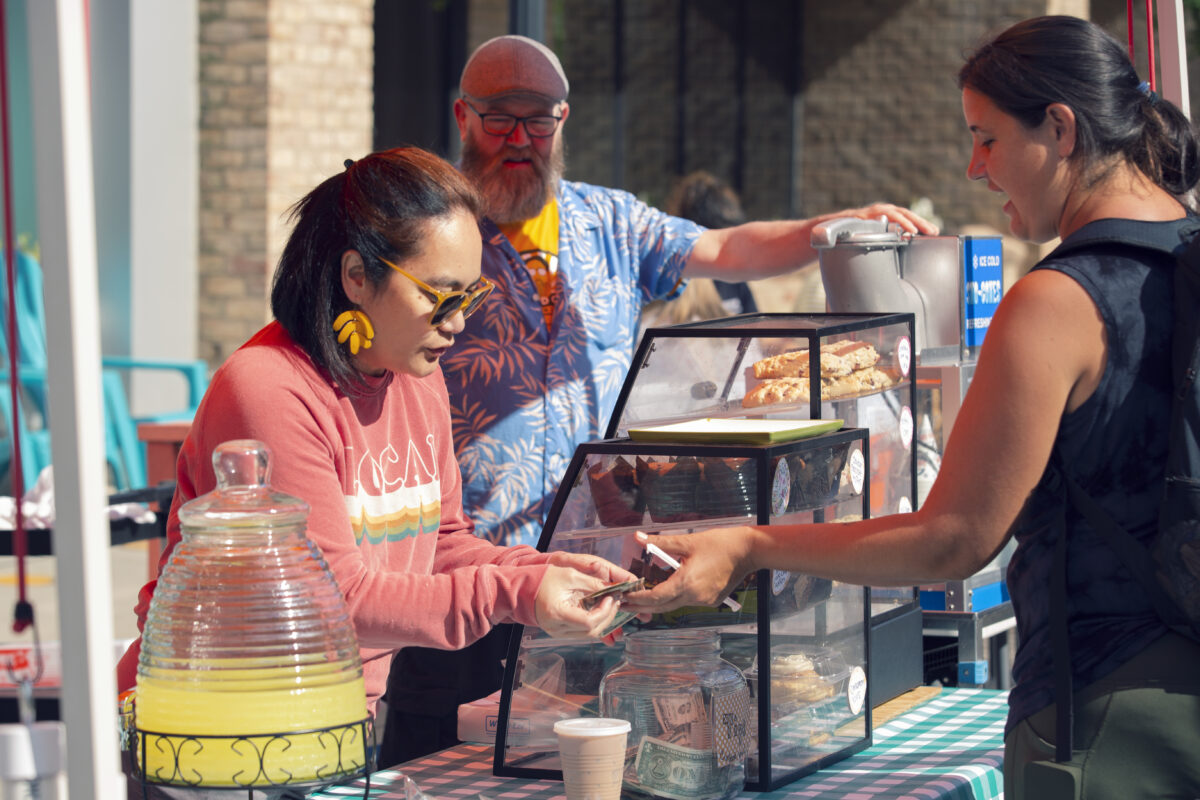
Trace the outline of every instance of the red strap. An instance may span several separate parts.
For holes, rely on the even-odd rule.
[[[1134,33],[1133,0],[1127,0],[1127,27],[1128,49],[1130,61],[1134,64],[1135,70],[1136,68],[1134,38]]]
[[[1155,65],[1154,34],[1154,19],[1152,7],[1152,0],[1145,0],[1147,36],[1148,72],[1148,79],[1150,90],[1156,91]]]

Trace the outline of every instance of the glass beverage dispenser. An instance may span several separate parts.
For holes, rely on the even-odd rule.
[[[250,439],[219,444],[212,458],[218,488],[185,504],[179,513],[183,536],[160,577],[151,601],[142,640],[129,749],[136,779],[152,784],[199,788],[308,787],[367,773],[367,714],[359,648],[342,595],[318,548],[304,535],[308,506],[300,500],[273,491],[269,485],[269,455],[266,446]]]

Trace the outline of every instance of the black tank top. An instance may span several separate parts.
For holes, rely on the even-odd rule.
[[[1170,347],[1173,257],[1140,248],[1113,244],[1095,246],[1059,256],[1052,253],[1034,269],[1052,269],[1071,277],[1087,291],[1100,313],[1107,332],[1108,357],[1103,376],[1093,395],[1077,410],[1062,417],[1052,455],[1117,522],[1143,541],[1154,536],[1163,475],[1170,396]],[[1166,631],[1137,580],[1075,510],[1068,507],[1065,518],[1069,530],[1068,571],[1068,615],[1075,691],[1114,671]],[[1043,475],[1012,528],[1018,544],[1008,569],[1007,580],[1016,616],[1020,643],[1013,665],[1014,688],[1010,696],[1009,727],[1053,702],[1053,671],[1048,626],[1048,593],[1053,553],[1065,497],[1049,475]],[[1182,222],[1138,223],[1178,227]]]

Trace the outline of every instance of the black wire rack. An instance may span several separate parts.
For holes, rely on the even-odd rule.
[[[247,790],[250,799],[257,789],[294,789],[306,793],[336,783],[365,777],[363,798],[370,797],[370,776],[375,748],[373,722],[368,718],[353,723],[282,733],[231,735],[198,735],[156,732],[139,729],[127,719],[122,726],[122,746],[128,758],[130,778],[141,783],[143,799],[148,797],[148,787],[152,785],[200,789]],[[287,751],[301,740],[319,743],[321,753],[329,755],[327,762],[314,768],[306,767],[303,776],[296,776],[288,768]],[[203,763],[226,753],[241,768],[230,776],[228,782],[222,782],[202,773]],[[159,766],[145,770],[152,752]],[[361,764],[354,756],[362,752]]]

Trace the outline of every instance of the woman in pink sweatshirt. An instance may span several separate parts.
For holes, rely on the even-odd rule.
[[[498,547],[476,537],[462,512],[460,475],[453,448],[448,400],[440,359],[492,287],[481,275],[480,203],[474,190],[446,161],[413,147],[368,155],[319,185],[293,208],[294,228],[276,270],[271,300],[275,319],[237,350],[216,372],[179,456],[176,488],[160,570],[180,538],[178,507],[216,487],[210,458],[216,444],[233,439],[257,439],[272,451],[272,485],[276,490],[301,498],[311,506],[307,535],[320,547],[346,599],[361,649],[368,704],[372,711],[384,688],[392,653],[406,644],[455,649],[471,644],[501,621],[536,625],[554,635],[598,636],[615,615],[617,602],[609,599],[586,611],[578,601],[585,593],[634,576],[600,558],[566,553],[544,554],[526,546]],[[139,648],[136,642],[118,665],[121,690],[134,685]],[[136,611],[142,625],[155,587],[153,580],[142,589]]]

